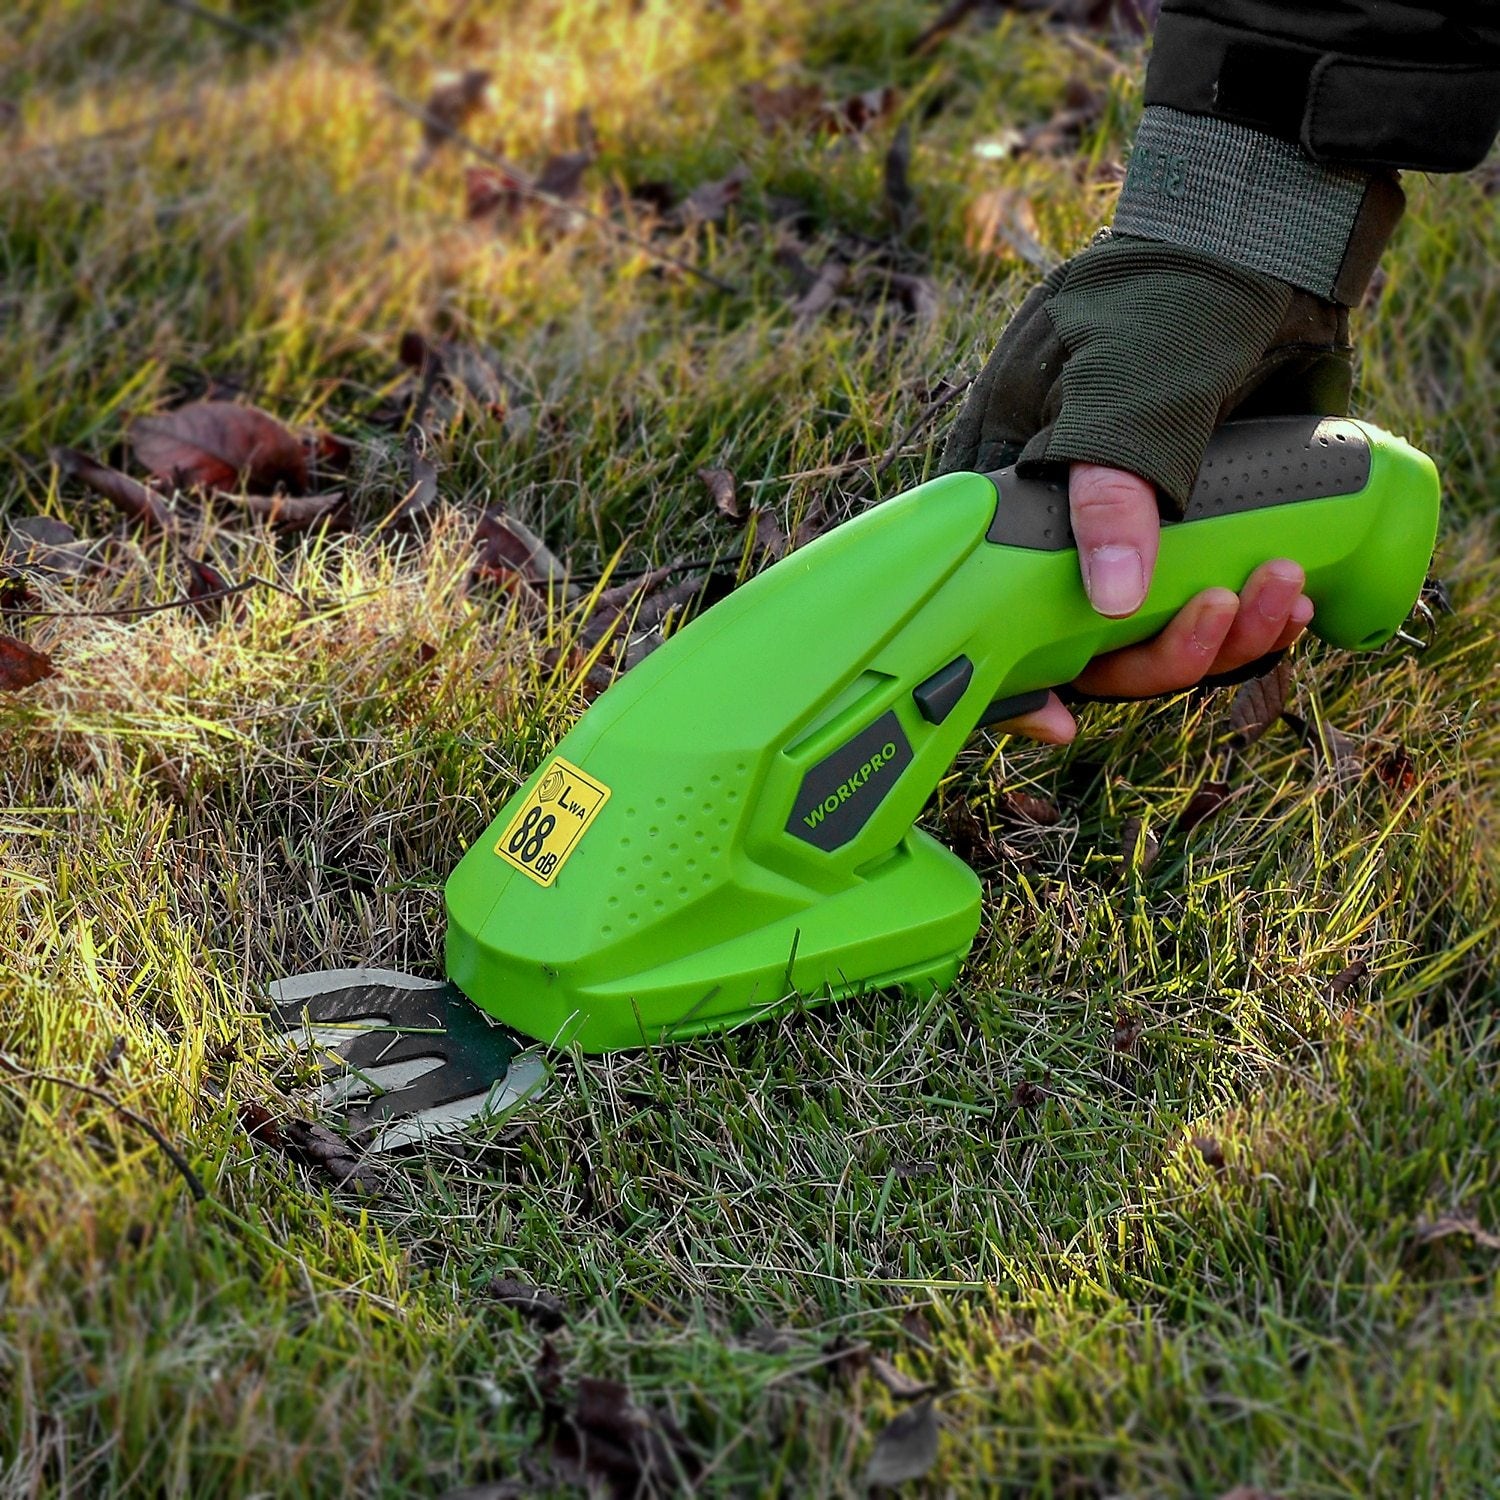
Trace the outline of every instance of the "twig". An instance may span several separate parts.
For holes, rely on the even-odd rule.
[[[944,410],[967,391],[972,382],[970,378],[959,380],[927,404],[886,451],[867,476],[855,488],[850,498],[862,498],[873,484],[886,473],[916,436]]]
[[[580,217],[600,227],[621,242],[632,245],[660,263],[668,265],[728,293],[738,295],[741,287],[657,246],[603,214],[540,188],[528,174],[504,157],[485,148],[459,128],[375,78],[376,91],[388,103],[482,161],[504,173],[517,193],[531,200]],[[276,36],[221,14],[191,0],[161,0],[165,4],[277,51],[281,42]]]
[[[140,617],[178,608],[192,607],[241,594],[257,587],[267,587],[295,599],[306,608],[310,607],[307,601],[293,590],[253,575],[238,584],[223,589],[208,591],[195,597],[187,596],[150,605],[114,609],[48,610],[19,606],[0,606],[0,614],[40,618],[88,618],[99,619]]]
[[[184,1179],[195,1201],[202,1202],[209,1196],[202,1182],[186,1159],[159,1129],[112,1094],[101,1088],[75,1079],[23,1067],[4,1054],[0,1054],[0,1068],[21,1081],[42,1082],[77,1091],[107,1105],[149,1135]]]
[[[829,477],[843,473],[868,467],[882,461],[870,456],[757,480],[743,481],[743,488],[760,488],[783,485],[805,479]],[[917,452],[915,447],[908,446],[903,452]]]

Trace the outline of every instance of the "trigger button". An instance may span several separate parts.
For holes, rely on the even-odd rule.
[[[933,725],[941,724],[951,713],[969,687],[973,674],[973,664],[967,656],[960,655],[936,671],[913,690],[912,696],[924,720]]]

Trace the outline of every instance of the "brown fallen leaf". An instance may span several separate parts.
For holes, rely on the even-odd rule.
[[[606,1482],[616,1496],[651,1494],[680,1489],[684,1478],[690,1486],[702,1465],[685,1435],[667,1412],[644,1410],[631,1401],[628,1389],[622,1382],[586,1376],[579,1379],[571,1412],[560,1409],[555,1401],[549,1402],[543,1419],[551,1430],[553,1455],[581,1478]]]
[[[1143,875],[1149,873],[1154,866],[1160,854],[1161,842],[1157,834],[1148,827],[1144,819],[1138,816],[1132,816],[1125,819],[1121,826],[1120,842],[1122,858],[1127,866],[1137,868]]]
[[[334,529],[345,529],[349,523],[348,503],[342,491],[298,496],[280,494],[268,495],[250,494],[229,497],[250,514],[265,520],[282,531],[293,532],[324,526]]]
[[[533,1323],[545,1332],[551,1332],[561,1327],[565,1320],[565,1307],[561,1299],[555,1295],[516,1279],[498,1276],[491,1279],[484,1288],[485,1297],[515,1311],[528,1321]]]
[[[1221,1145],[1217,1139],[1207,1135],[1195,1134],[1192,1138],[1192,1145],[1199,1153],[1204,1163],[1216,1172],[1222,1171],[1225,1166],[1225,1156]]]
[[[740,200],[742,190],[750,175],[748,167],[738,163],[725,177],[701,183],[685,196],[675,211],[676,220],[684,227],[722,223],[727,216],[729,207]]]
[[[365,1193],[377,1193],[382,1185],[381,1176],[377,1169],[363,1159],[348,1141],[319,1123],[293,1117],[284,1122],[281,1131],[283,1150],[307,1167],[331,1179],[338,1186],[348,1186]]]
[[[1004,854],[1003,846],[974,812],[967,799],[959,797],[945,804],[942,818],[944,843],[968,865],[992,866],[1000,862]]]
[[[929,1396],[893,1419],[877,1436],[875,1447],[864,1474],[865,1486],[885,1485],[894,1486],[922,1477],[935,1463],[938,1451],[939,1433],[934,1399]]]
[[[1362,770],[1363,760],[1358,743],[1350,736],[1326,721],[1308,721],[1293,713],[1287,712],[1282,717],[1299,737],[1304,747],[1311,751],[1317,762],[1331,772],[1336,781],[1356,780]]]
[[[232,587],[223,574],[206,561],[184,556],[183,564],[188,573],[187,596],[192,601],[194,613],[207,623],[214,623],[222,618],[227,605],[242,614],[244,606],[243,598],[238,596],[231,600],[221,596]]]
[[[456,131],[460,131],[484,103],[492,75],[487,69],[468,69],[459,74],[443,76],[424,103],[425,118],[422,122],[423,148],[413,165],[413,171],[421,171]]]
[[[968,207],[965,241],[967,248],[977,256],[1006,255],[1019,260],[1044,273],[1050,272],[1058,263],[1057,257],[1042,243],[1033,205],[1026,192],[1020,188],[1004,187],[989,190],[976,197]]]
[[[823,108],[824,96],[822,87],[813,83],[793,83],[773,88],[759,81],[746,86],[745,93],[755,118],[763,130],[772,130],[784,125],[804,125],[816,118]]]
[[[91,571],[94,565],[94,544],[79,540],[73,528],[58,518],[45,516],[24,516],[10,521],[11,539],[0,547],[0,555],[10,562],[31,570],[38,570],[66,577],[80,577]]]
[[[1369,964],[1363,960],[1354,960],[1329,982],[1326,992],[1326,999],[1331,1003],[1342,1000],[1348,992],[1365,979],[1369,972]]]
[[[895,86],[888,85],[862,91],[845,99],[825,105],[820,113],[818,122],[823,129],[835,134],[860,134],[892,112],[898,102],[899,94]]]
[[[1111,1042],[1112,1049],[1117,1052],[1127,1053],[1133,1051],[1144,1031],[1144,1023],[1138,1018],[1122,1013],[1116,1017]]]
[[[1202,784],[1193,794],[1175,822],[1174,831],[1180,834],[1185,834],[1218,814],[1231,799],[1231,789],[1228,783],[1219,781],[1210,781]]]
[[[280,1150],[284,1148],[280,1130],[273,1115],[264,1105],[254,1100],[246,1100],[239,1106],[239,1118],[241,1127],[252,1140],[271,1149]]]
[[[159,493],[125,473],[99,463],[77,450],[65,447],[51,449],[51,456],[61,475],[78,481],[111,501],[131,520],[152,531],[169,532],[174,529],[175,521],[167,502]]]
[[[669,626],[702,594],[710,575],[696,572],[671,587],[660,590],[644,600],[634,622],[638,634],[627,644],[620,670],[629,670],[664,641]]]
[[[428,512],[439,500],[438,471],[435,463],[421,448],[417,439],[417,428],[409,430],[404,450],[408,484],[402,499],[390,516],[386,524],[393,527],[409,527]]]
[[[1475,1216],[1455,1213],[1420,1220],[1414,1225],[1413,1236],[1416,1243],[1425,1245],[1458,1236],[1470,1238],[1477,1248],[1500,1251],[1500,1235],[1485,1229]]]
[[[594,154],[588,150],[554,154],[547,159],[536,179],[535,186],[540,191],[562,200],[570,200],[578,194],[585,171],[594,161]]]
[[[56,670],[50,658],[23,642],[7,635],[0,635],[0,691],[19,691],[55,674]]]
[[[752,551],[763,565],[776,562],[785,556],[789,548],[789,537],[777,513],[770,509],[760,508],[752,511],[749,522]]]
[[[1047,827],[1054,826],[1060,822],[1061,814],[1057,806],[1048,798],[1028,793],[1006,791],[1000,796],[999,805],[1002,812],[1014,821],[1021,823]]]
[[[849,266],[831,256],[816,270],[814,283],[788,305],[798,325],[804,328],[834,305],[849,276]]]
[[[1292,663],[1289,657],[1284,656],[1270,671],[1238,686],[1229,708],[1228,720],[1239,744],[1246,746],[1255,742],[1280,719],[1288,701],[1292,682]]]
[[[535,533],[502,507],[493,507],[482,515],[474,537],[478,550],[475,573],[482,579],[509,587],[517,582],[544,590],[564,586],[566,567]]]
[[[242,487],[252,494],[268,495],[280,485],[297,496],[306,489],[307,461],[302,442],[276,419],[254,406],[213,400],[196,402],[157,416],[137,418],[130,431],[136,458],[160,481],[177,487],[234,490]]]
[[[729,519],[738,521],[741,517],[736,491],[737,487],[734,475],[728,469],[704,467],[697,470],[697,475],[712,499],[717,512]]]
[[[1015,1106],[1029,1110],[1034,1110],[1044,1103],[1047,1097],[1046,1089],[1040,1084],[1030,1079],[1023,1079],[1015,1085],[1012,1096]]]
[[[890,1394],[899,1400],[915,1400],[932,1393],[936,1388],[936,1383],[931,1381],[921,1381],[901,1370],[879,1355],[874,1355],[870,1362],[870,1372],[885,1388]]]
[[[879,273],[885,285],[898,301],[920,322],[927,322],[935,318],[940,310],[941,304],[936,288],[930,280],[923,276],[891,271]]]
[[[1378,779],[1390,790],[1399,794],[1409,793],[1416,786],[1417,776],[1415,765],[1409,752],[1404,745],[1398,744],[1376,761],[1375,769]]]
[[[587,618],[580,632],[580,639],[585,645],[592,646],[609,634],[613,628],[625,618],[631,605],[651,594],[679,569],[675,564],[669,564],[601,591],[593,601]]]

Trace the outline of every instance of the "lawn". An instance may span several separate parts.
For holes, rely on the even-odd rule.
[[[497,505],[543,539],[585,591],[684,563],[638,607],[671,622],[802,535],[930,474],[952,404],[1039,269],[1106,223],[1139,101],[1140,39],[988,6],[922,43],[940,7],[909,0],[551,1],[235,0],[239,33],[165,2],[22,5],[0,31],[0,526],[10,560],[3,629],[51,659],[52,675],[0,697],[0,1496],[366,1496],[606,1493],[854,1494],[909,1467],[911,1493],[1035,1496],[1482,1496],[1500,1474],[1500,1036],[1496,534],[1491,489],[1500,467],[1500,230],[1495,175],[1409,180],[1411,210],[1359,325],[1357,412],[1422,444],[1445,474],[1437,573],[1451,599],[1426,651],[1298,649],[1285,715],[1254,739],[1236,731],[1231,693],[1091,709],[1066,751],[977,735],[925,816],[984,876],[985,928],[958,987],[922,1002],[883,995],[793,1013],[722,1038],[598,1059],[559,1053],[547,1097],[468,1136],[369,1165],[357,1183],[292,1143],[317,1108],[317,1074],[260,1027],[267,980],[340,963],[439,973],[443,876],[608,673],[588,652],[588,603],[496,559],[474,572],[477,518]],[[347,457],[340,526],[272,530],[243,497],[180,498],[172,537],[132,523],[48,456],[66,446],[133,471],[132,421],[210,394],[255,404]],[[456,144],[401,110],[469,68],[491,75]],[[493,158],[552,173],[555,203],[527,203]],[[173,608],[193,575],[189,558],[244,592]],[[699,469],[730,471],[739,519],[722,514]],[[392,515],[432,471],[438,498],[416,517]],[[544,1308],[495,1295],[500,1277],[550,1293]]]

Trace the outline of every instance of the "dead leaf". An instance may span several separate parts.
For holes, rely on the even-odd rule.
[[[747,86],[745,92],[756,120],[764,130],[772,130],[782,125],[807,123],[817,117],[823,107],[824,95],[820,85],[809,83],[795,83],[773,88],[759,81]]]
[[[740,199],[743,187],[750,175],[748,167],[739,163],[723,178],[701,183],[686,196],[676,210],[677,221],[685,227],[697,225],[723,222],[730,206]]]
[[[831,256],[817,269],[813,284],[789,305],[799,327],[806,326],[833,306],[845,284],[849,273],[847,265]]]
[[[251,1139],[268,1148],[279,1150],[283,1149],[283,1142],[280,1130],[271,1112],[255,1099],[242,1102],[239,1108],[239,1119],[242,1128]]]
[[[1225,1156],[1221,1145],[1215,1138],[1205,1135],[1193,1135],[1191,1144],[1199,1153],[1204,1163],[1217,1172],[1222,1171],[1225,1166]]]
[[[676,564],[669,564],[601,591],[594,600],[579,636],[584,644],[591,646],[604,638],[625,615],[630,605],[654,592],[679,568]]]
[[[752,511],[750,518],[751,543],[752,551],[765,564],[777,562],[787,554],[790,539],[775,511],[763,508]]]
[[[206,623],[214,623],[221,619],[229,599],[222,596],[231,586],[227,579],[212,565],[202,560],[185,557],[182,562],[188,573],[187,596],[193,603],[193,611]],[[236,596],[232,602],[242,610],[244,601]]]
[[[521,1281],[506,1277],[494,1277],[485,1285],[484,1294],[487,1298],[515,1311],[545,1332],[551,1332],[562,1326],[565,1320],[565,1305],[557,1296]]]
[[[174,518],[165,498],[148,486],[122,472],[97,462],[75,449],[64,447],[51,449],[51,456],[61,475],[78,481],[111,501],[130,519],[152,531],[169,532],[174,528]]]
[[[943,832],[945,844],[970,866],[998,864],[1003,857],[1003,846],[974,812],[966,799],[960,797],[946,803],[943,815]]]
[[[1231,798],[1231,788],[1227,782],[1210,781],[1202,784],[1193,794],[1175,822],[1174,831],[1180,834],[1185,834],[1218,814]]]
[[[352,464],[353,450],[349,442],[336,435],[320,431],[302,433],[302,441],[309,470],[315,469],[340,474],[347,474]]]
[[[901,1370],[879,1355],[874,1355],[870,1362],[870,1371],[892,1396],[900,1400],[914,1400],[932,1393],[936,1388],[935,1382],[919,1380]]]
[[[736,491],[736,479],[728,469],[704,467],[697,470],[697,474],[713,501],[717,512],[730,520],[740,520],[741,516]]]
[[[484,103],[492,75],[487,69],[469,69],[457,75],[445,75],[423,103],[427,118],[422,121],[424,147],[413,165],[413,171],[421,171],[456,131],[460,131]]]
[[[621,670],[629,670],[659,645],[665,638],[674,617],[699,597],[708,581],[709,575],[697,573],[684,578],[677,584],[653,594],[644,601],[635,618],[636,630],[643,633],[633,636],[626,649],[621,665]]]
[[[1332,1003],[1343,999],[1348,992],[1367,977],[1369,970],[1369,964],[1363,960],[1354,960],[1329,982],[1326,993],[1327,1000]]]
[[[884,159],[884,194],[886,213],[900,236],[904,236],[916,221],[917,205],[909,180],[911,152],[910,123],[904,120],[897,131]]]
[[[250,494],[232,497],[244,510],[284,532],[294,532],[324,526],[335,529],[345,528],[349,523],[348,503],[342,491],[300,496]]]
[[[544,590],[563,586],[567,567],[525,524],[501,507],[495,507],[483,513],[474,536],[480,553],[476,562],[476,575],[482,579],[509,587],[518,582]]]
[[[439,501],[438,472],[436,464],[422,451],[417,438],[417,430],[413,428],[409,431],[404,450],[408,481],[407,489],[400,503],[391,514],[387,524],[394,527],[408,527],[428,512]]]
[[[1413,1234],[1416,1243],[1425,1245],[1457,1236],[1469,1237],[1477,1248],[1489,1250],[1500,1250],[1500,1235],[1485,1229],[1474,1216],[1462,1214],[1448,1214],[1429,1219],[1421,1219],[1414,1225]]]
[[[471,165],[465,169],[465,217],[472,222],[492,215],[508,217],[515,215],[524,200],[524,184],[516,177],[501,169],[485,165]]]
[[[941,304],[936,288],[928,278],[922,276],[892,271],[878,273],[891,293],[919,322],[927,322],[937,317]]]
[[[1143,874],[1149,873],[1159,857],[1161,842],[1159,837],[1147,827],[1145,820],[1136,815],[1124,820],[1121,826],[1120,844],[1122,858],[1127,866],[1135,866]]]
[[[860,92],[840,101],[825,105],[820,113],[819,122],[823,129],[835,134],[860,134],[889,114],[898,102],[899,94],[894,86],[888,85]]]
[[[301,441],[273,417],[253,406],[212,400],[195,402],[159,416],[138,418],[131,428],[131,439],[137,459],[161,482],[178,487],[245,491],[265,495],[282,486],[296,496],[306,490],[307,460]]]
[[[1283,715],[1286,722],[1298,735],[1304,747],[1310,750],[1317,761],[1331,772],[1337,781],[1357,779],[1363,763],[1358,744],[1353,738],[1330,724],[1326,720],[1310,722],[1289,711]]]
[[[1281,717],[1289,697],[1292,681],[1292,661],[1284,655],[1269,672],[1241,684],[1236,691],[1230,705],[1228,719],[1239,743],[1246,746],[1255,742]]]
[[[1047,1098],[1046,1090],[1039,1084],[1029,1079],[1024,1079],[1017,1083],[1013,1091],[1013,1102],[1017,1107],[1032,1110],[1038,1108]]]
[[[81,577],[93,570],[96,544],[78,539],[72,527],[57,518],[42,516],[18,517],[10,522],[12,538],[0,548],[0,557],[23,568],[56,574],[61,577]],[[13,572],[12,577],[22,576]]]
[[[377,1193],[382,1185],[379,1173],[359,1155],[349,1142],[319,1123],[293,1117],[284,1123],[281,1134],[285,1151],[308,1168],[329,1178],[337,1185],[351,1187],[364,1193]]]
[[[1003,187],[989,190],[976,197],[968,207],[965,243],[970,252],[982,256],[1007,254],[1044,273],[1050,272],[1058,263],[1058,258],[1042,243],[1034,209],[1029,196],[1019,188]]]
[[[1414,789],[1417,781],[1416,768],[1409,752],[1404,745],[1397,744],[1376,762],[1375,770],[1380,781],[1390,790],[1399,794],[1405,794]]]
[[[1117,1052],[1128,1053],[1134,1049],[1144,1031],[1144,1025],[1138,1018],[1122,1013],[1116,1017],[1111,1042],[1112,1049]]]
[[[643,1410],[631,1402],[628,1389],[622,1382],[586,1376],[579,1380],[571,1412],[563,1412],[553,1401],[545,1415],[552,1430],[552,1450],[558,1459],[583,1478],[607,1482],[616,1496],[631,1496],[681,1488],[685,1479],[690,1485],[701,1466],[686,1437],[668,1413]]]
[[[21,641],[7,635],[0,635],[0,691],[19,691],[55,674],[56,670],[49,657]]]
[[[1007,792],[1003,792],[999,801],[1002,812],[1016,822],[1049,827],[1060,823],[1061,815],[1056,805],[1048,798],[1023,792]]]
[[[873,1453],[865,1472],[864,1481],[867,1486],[883,1485],[892,1486],[923,1477],[937,1459],[939,1433],[934,1400],[929,1396],[893,1419],[878,1435]]]

